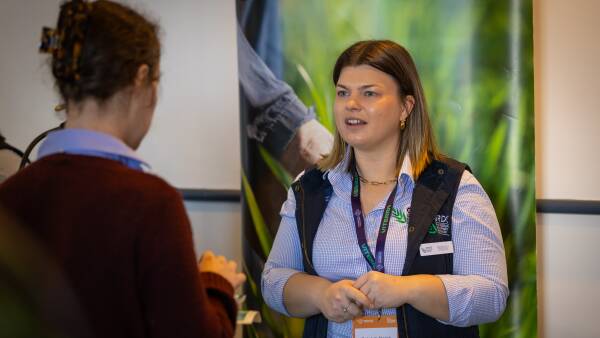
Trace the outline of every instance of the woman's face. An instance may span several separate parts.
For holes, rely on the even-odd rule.
[[[398,85],[393,77],[373,67],[365,65],[349,66],[342,69],[336,87],[336,97],[334,107],[335,120],[338,131],[343,139],[356,150],[369,150],[383,148],[398,147],[400,135],[400,121],[408,118],[408,111],[404,106],[400,97]]]

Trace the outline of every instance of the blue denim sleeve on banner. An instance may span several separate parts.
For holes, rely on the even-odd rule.
[[[306,122],[315,118],[313,110],[306,107],[299,99],[291,87],[283,81],[277,79],[268,67],[260,58],[249,44],[239,25],[237,29],[238,49],[238,67],[239,79],[244,95],[248,100],[251,106],[261,111],[246,128],[249,137],[258,141],[265,145],[269,151],[277,156],[281,154],[295,135],[297,129]]]

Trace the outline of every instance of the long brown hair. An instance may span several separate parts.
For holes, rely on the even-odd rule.
[[[415,101],[412,111],[406,119],[404,130],[398,126],[400,134],[400,144],[397,155],[397,168],[401,167],[404,157],[408,154],[411,162],[414,180],[418,178],[423,171],[433,160],[441,157],[434,140],[426,102],[423,89],[416,68],[415,64],[407,50],[393,41],[385,40],[368,40],[356,42],[340,54],[336,62],[333,71],[333,82],[336,86],[343,68],[350,66],[368,65],[381,71],[393,77],[398,85],[401,102],[405,102],[407,95],[413,96]],[[342,139],[340,134],[336,129],[334,139],[333,151],[318,163],[319,169],[324,170],[332,169],[342,161],[349,145]]]

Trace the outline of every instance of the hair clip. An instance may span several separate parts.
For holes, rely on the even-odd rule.
[[[60,37],[57,31],[53,29],[47,27],[43,27],[42,32],[41,43],[39,48],[39,52],[52,54],[55,51],[59,49],[60,45]]]

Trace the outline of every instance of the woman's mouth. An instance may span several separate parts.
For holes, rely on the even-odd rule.
[[[365,125],[368,123],[365,121],[360,119],[354,118],[349,118],[345,119],[345,124],[349,126],[356,126]]]

